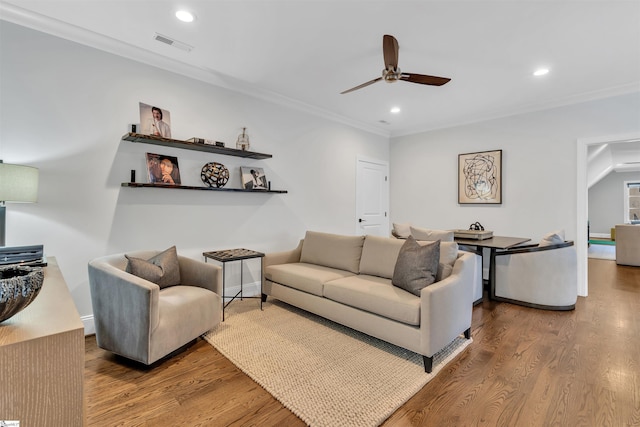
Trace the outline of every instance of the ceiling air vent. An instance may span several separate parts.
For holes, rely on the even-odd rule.
[[[178,41],[167,36],[162,35],[158,33],[155,33],[154,39],[158,41],[177,48],[187,52],[190,52],[193,48],[193,47],[185,43]]]

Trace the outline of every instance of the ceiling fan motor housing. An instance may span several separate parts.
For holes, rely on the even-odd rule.
[[[382,76],[385,81],[389,83],[392,83],[400,79],[401,74],[401,70],[398,68],[394,69],[390,69],[386,68],[382,71]]]

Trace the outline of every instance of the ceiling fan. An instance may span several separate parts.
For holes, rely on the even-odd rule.
[[[439,86],[443,85],[450,81],[450,78],[441,77],[410,73],[403,73],[398,67],[398,62],[399,46],[397,40],[392,35],[383,35],[383,51],[385,68],[382,72],[382,76],[342,92],[340,94],[345,94],[365,87],[382,80],[391,83],[400,80],[426,85]]]

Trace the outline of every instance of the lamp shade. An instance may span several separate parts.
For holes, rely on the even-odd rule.
[[[38,190],[38,180],[39,172],[37,168],[28,166],[18,165],[3,163],[0,160],[0,201],[11,202],[37,202]]]

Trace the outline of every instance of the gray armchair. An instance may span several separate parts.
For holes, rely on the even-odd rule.
[[[520,246],[493,254],[490,261],[495,272],[495,283],[492,292],[492,298],[498,300],[540,309],[557,310],[574,310],[577,299],[577,257],[573,241],[567,241],[561,243],[545,246],[532,245]]]
[[[178,255],[180,285],[161,288],[156,284],[126,272],[127,260],[123,253],[93,259],[88,266],[90,287],[97,341],[99,347],[133,360],[149,365],[191,341],[214,327],[220,322],[222,311],[222,268]],[[159,251],[139,251],[126,254],[146,260],[160,253]]]

